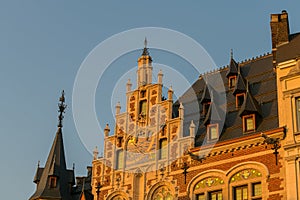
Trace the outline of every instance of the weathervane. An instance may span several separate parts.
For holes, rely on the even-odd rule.
[[[63,89],[61,97],[59,99],[60,103],[58,104],[59,110],[58,109],[59,114],[58,118],[59,120],[58,127],[63,127],[62,123],[63,117],[64,119],[63,113],[65,113],[65,110],[67,106],[65,103],[64,91]]]

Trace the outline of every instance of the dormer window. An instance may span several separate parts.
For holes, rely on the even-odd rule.
[[[244,132],[250,132],[255,130],[256,128],[255,118],[255,114],[249,114],[251,115],[247,115],[243,116],[243,128]]]
[[[57,177],[53,176],[51,176],[49,180],[49,184],[50,188],[56,188],[57,184]]]
[[[245,94],[243,93],[239,94],[237,94],[236,97],[236,107],[238,108],[242,106],[244,102],[245,96]]]
[[[206,102],[202,104],[202,114],[205,115],[207,114],[210,106],[211,102]]]
[[[218,124],[210,124],[208,125],[207,126],[207,136],[209,141],[218,139],[219,135]]]
[[[231,76],[228,78],[229,82],[229,88],[232,89],[235,87],[236,83],[236,76]]]

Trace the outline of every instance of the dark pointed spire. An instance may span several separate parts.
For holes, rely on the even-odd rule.
[[[148,44],[146,36],[144,42],[144,47],[143,51],[142,56],[149,56],[148,48],[147,47],[147,42]]]
[[[236,84],[233,91],[233,95],[239,94],[241,93],[245,93],[247,90],[247,81],[240,72],[240,70],[238,70],[238,72]]]
[[[211,124],[213,124],[221,122],[222,118],[221,120],[220,114],[217,107],[214,103],[211,103],[209,107],[208,112],[203,122],[204,125]]]
[[[251,114],[257,114],[261,116],[261,108],[256,100],[252,95],[249,90],[249,87],[247,82],[247,85],[246,96],[242,106],[241,107],[239,114],[239,116],[241,116]]]
[[[29,200],[49,198],[58,199],[71,199],[71,186],[75,184],[74,175],[74,171],[66,169],[66,163],[64,151],[64,147],[62,133],[62,124],[63,114],[65,110],[66,106],[64,103],[65,99],[64,98],[64,92],[62,92],[62,96],[60,97],[59,110],[59,122],[57,131],[50,151],[44,168],[38,167],[36,175],[33,182],[37,183],[37,188],[35,192]],[[50,180],[51,178],[55,178],[57,183],[51,189]]]
[[[233,51],[231,48],[230,57],[230,62],[228,70],[226,74],[227,79],[229,76],[233,76],[238,74],[238,69],[239,67],[235,60],[234,61],[233,55]]]

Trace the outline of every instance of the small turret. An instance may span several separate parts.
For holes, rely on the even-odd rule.
[[[109,135],[110,129],[108,124],[106,124],[106,127],[104,129],[104,133],[107,138]]]
[[[115,107],[116,111],[116,114],[120,114],[121,107],[120,102],[118,102]]]

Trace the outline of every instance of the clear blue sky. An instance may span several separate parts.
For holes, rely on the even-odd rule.
[[[91,165],[92,157],[80,142],[73,120],[71,104],[72,90],[77,71],[87,54],[99,43],[112,35],[132,28],[150,26],[170,28],[184,33],[193,38],[203,46],[212,57],[218,66],[228,65],[230,48],[234,49],[235,60],[239,61],[271,51],[271,44],[269,22],[271,13],[279,13],[285,8],[289,14],[291,32],[300,32],[300,15],[299,10],[300,4],[299,0],[289,1],[187,1],[90,1],[74,0],[70,1],[46,0],[37,1],[29,0],[2,0],[0,4],[0,86],[1,90],[0,111],[0,132],[1,136],[0,145],[0,177],[1,199],[28,199],[35,190],[35,186],[32,182],[38,160],[44,165],[55,134],[57,122],[57,101],[62,89],[65,89],[68,107],[64,123],[64,138],[67,163],[69,167],[76,162],[76,175],[85,175],[85,169],[87,165]],[[138,52],[125,61],[123,63],[135,66]],[[101,102],[96,101],[96,108],[102,107]],[[103,113],[98,113],[100,119],[105,119]]]

